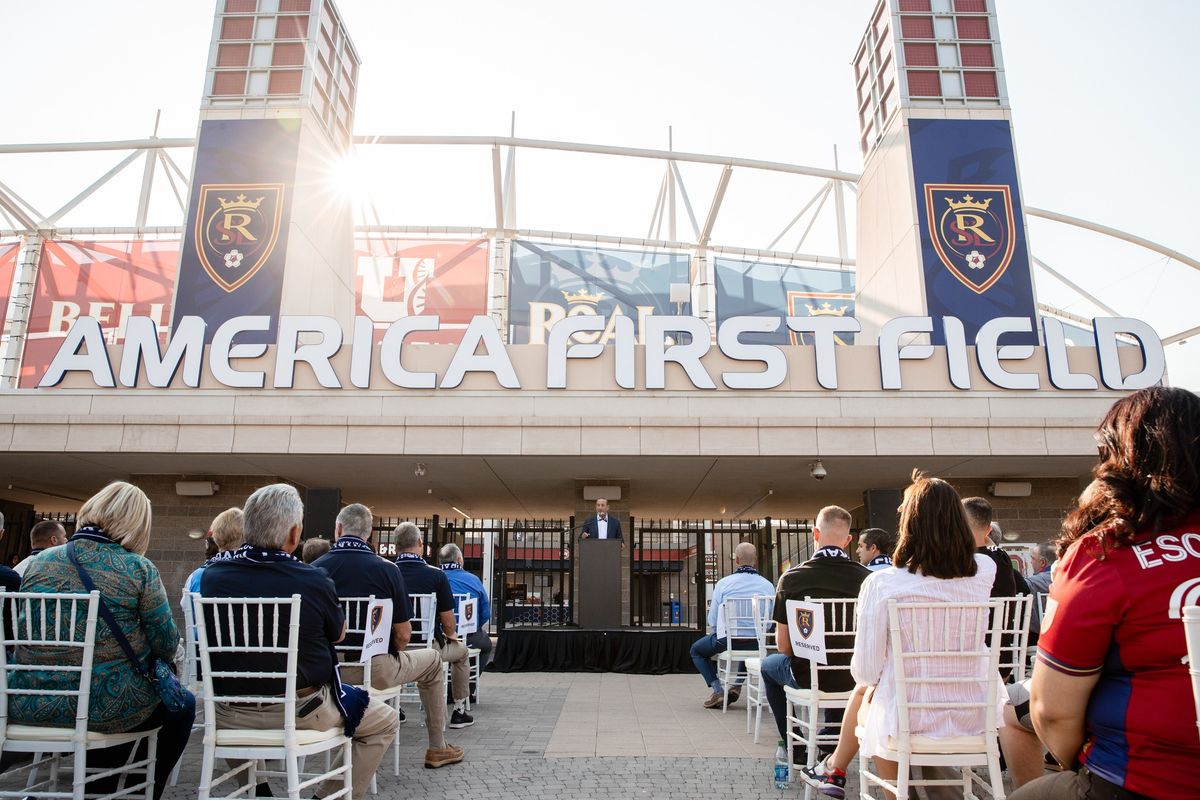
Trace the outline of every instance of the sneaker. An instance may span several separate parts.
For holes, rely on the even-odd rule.
[[[728,693],[728,704],[732,705],[737,702],[740,696],[740,687],[736,687],[730,689]]]
[[[821,795],[836,798],[845,798],[846,777],[844,772],[836,772],[828,769],[825,760],[812,767],[806,767],[800,770],[800,778],[807,784],[816,788]]]
[[[459,729],[468,727],[474,724],[473,717],[464,711],[454,710],[448,726],[453,729]]]
[[[719,691],[714,691],[709,698],[705,700],[703,706],[707,709],[721,708],[724,701],[723,693]]]
[[[460,748],[447,743],[445,747],[440,749],[427,749],[425,756],[424,766],[428,769],[435,769],[444,766],[461,762],[464,757],[464,751]]]
[[[404,710],[401,708],[397,707],[398,721],[400,723],[404,723],[406,720],[406,716]]]

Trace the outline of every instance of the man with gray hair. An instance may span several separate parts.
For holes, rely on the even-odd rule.
[[[1034,593],[1035,601],[1033,607],[1033,615],[1031,621],[1031,631],[1032,643],[1036,643],[1036,636],[1041,627],[1041,615],[1039,603],[1040,598],[1044,604],[1044,596],[1048,595],[1049,590],[1053,577],[1053,567],[1056,561],[1056,549],[1053,542],[1040,542],[1033,547],[1031,555],[1033,573],[1027,580],[1030,590]]]
[[[273,484],[255,491],[242,507],[245,543],[228,559],[219,561],[206,569],[201,580],[201,592],[207,598],[285,598],[298,593],[301,597],[296,686],[296,728],[321,731],[343,727],[342,707],[338,699],[341,689],[336,671],[334,645],[345,636],[345,621],[333,583],[325,572],[291,556],[301,540],[303,504],[295,488],[287,484]],[[363,798],[400,724],[395,709],[373,698],[367,705],[352,737],[352,800]],[[282,727],[282,706],[274,704],[266,708],[243,704],[216,704],[217,728],[278,730]],[[213,671],[234,671],[250,667],[279,670],[280,660],[275,655],[212,654]],[[218,694],[263,694],[263,679],[214,678]],[[330,794],[340,789],[340,780],[327,784],[318,796]],[[281,639],[286,636],[287,616],[275,620]]]
[[[477,622],[478,628],[466,636],[467,647],[479,649],[480,671],[486,666],[493,648],[491,639],[486,627],[490,620],[490,602],[486,589],[479,577],[464,568],[464,557],[461,549],[455,543],[448,543],[439,550],[439,561],[455,595],[466,595],[476,600]],[[471,686],[471,703],[474,703],[475,687]]]
[[[445,572],[428,564],[423,557],[424,543],[420,529],[413,522],[403,522],[393,531],[398,554],[396,562],[410,596],[432,594],[435,605],[433,631],[420,630],[414,625],[414,632],[419,632],[423,638],[433,636],[432,646],[441,655],[442,661],[450,665],[453,708],[449,723],[449,728],[464,728],[474,724],[473,716],[465,710],[469,696],[469,655],[467,647],[460,641],[456,631],[453,592]]]
[[[373,657],[371,665],[371,684],[375,689],[386,690],[415,681],[425,710],[428,745],[424,762],[427,769],[462,762],[463,750],[447,743],[444,736],[446,724],[446,691],[445,674],[439,654],[431,649],[406,650],[412,634],[410,599],[399,570],[396,565],[377,555],[371,544],[374,518],[370,508],[358,503],[345,506],[337,516],[335,526],[335,543],[327,554],[313,562],[313,566],[324,569],[332,579],[340,598],[372,596],[392,601],[392,634],[387,652]],[[346,682],[359,683],[362,679],[361,668],[352,667],[341,670]],[[344,643],[350,646],[361,646],[362,634],[355,634]],[[364,628],[364,619],[355,620],[355,628]]]

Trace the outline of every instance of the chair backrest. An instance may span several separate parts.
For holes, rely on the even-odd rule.
[[[339,603],[342,608],[346,622],[346,630],[342,642],[335,645],[341,667],[361,667],[363,672],[362,682],[355,684],[367,689],[371,684],[371,659],[362,660],[363,643],[370,624],[367,618],[367,612],[371,602],[375,600],[374,594],[364,597],[339,597]],[[391,636],[390,630],[384,635]]]
[[[755,630],[760,653],[765,657],[769,650],[777,648],[774,637],[775,625],[773,616],[775,597],[771,595],[756,595],[752,598]]]
[[[9,699],[18,696],[74,699],[75,707],[74,741],[82,742],[86,739],[99,600],[98,590],[89,594],[9,592],[0,589],[0,626],[3,630],[0,651],[0,743],[7,738]],[[44,673],[26,677],[27,673]]]
[[[185,589],[182,594],[181,603],[184,619],[184,650],[182,683],[188,687],[194,687],[199,681],[199,651],[195,623],[195,608],[194,601],[198,593],[189,592]]]
[[[739,642],[734,640],[754,640],[754,650],[758,650],[755,620],[755,605],[753,597],[741,597],[724,599],[720,612],[723,616],[724,628],[729,649],[743,651],[750,649],[746,646],[747,642]]]
[[[826,654],[826,664],[821,664],[813,659],[808,659],[810,674],[809,686],[828,691],[842,691],[845,684],[853,684],[853,680],[849,675],[849,666],[854,650],[854,639],[857,629],[857,598],[806,598],[805,603],[820,603],[823,608],[823,614]]]
[[[437,599],[435,594],[410,594],[409,596],[412,606],[412,635],[411,640],[413,644],[425,647],[432,647],[434,639],[433,632],[435,626]]]
[[[1035,592],[1035,595],[1039,618],[1044,620],[1046,604],[1048,597],[1048,592]]]
[[[463,621],[461,608],[464,601],[469,601],[473,596],[469,593],[454,593],[454,607],[456,630],[461,630]]]
[[[1187,606],[1182,609],[1182,616],[1184,625],[1188,657],[1188,661],[1197,718],[1197,725],[1200,726],[1200,607],[1194,606]]]
[[[941,602],[903,603],[888,600],[889,633],[898,709],[898,751],[910,750],[909,736],[954,730],[965,736],[997,730],[997,699],[1000,691],[999,674],[1001,620],[1004,602],[997,599],[978,603],[951,603]]]
[[[1001,638],[1000,669],[1006,672],[1012,681],[1019,682],[1027,678],[1029,640],[1031,619],[1034,599],[1033,595],[1023,595],[1001,599],[1004,604],[1001,616]]]
[[[283,706],[282,721],[285,745],[295,747],[296,680],[301,602],[300,594],[294,594],[289,598],[230,598],[194,597],[203,691],[205,738],[210,741],[215,737],[215,703],[244,703],[277,704]]]

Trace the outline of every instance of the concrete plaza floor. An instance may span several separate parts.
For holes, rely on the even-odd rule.
[[[405,706],[408,719],[400,728],[402,777],[394,777],[390,751],[379,773],[377,799],[438,798],[469,800],[516,797],[527,800],[645,797],[678,798],[774,798],[803,796],[803,784],[795,783],[786,793],[773,788],[772,771],[777,736],[767,708],[758,746],[747,732],[743,700],[724,714],[701,707],[707,691],[697,675],[656,676],[572,673],[485,673],[474,727],[447,731],[447,740],[466,749],[464,763],[431,771],[421,767],[427,737],[416,705]],[[195,799],[202,737],[197,731],[188,747],[178,785],[163,796],[169,800]]]

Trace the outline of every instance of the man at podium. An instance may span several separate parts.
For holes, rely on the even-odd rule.
[[[598,498],[595,505],[596,513],[583,523],[581,538],[586,539],[614,539],[622,542],[622,548],[624,548],[622,532],[619,520],[609,514],[607,499]]]

